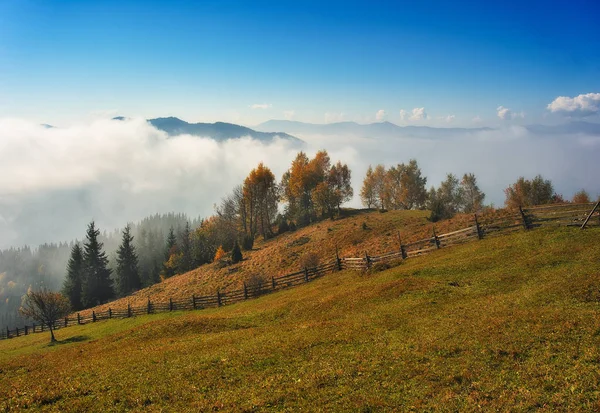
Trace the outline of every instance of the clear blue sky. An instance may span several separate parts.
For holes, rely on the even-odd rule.
[[[514,114],[525,113],[507,121],[519,123],[553,122],[546,107],[558,96],[574,97],[583,94],[600,92],[600,1],[430,1],[424,2],[374,1],[365,2],[285,1],[167,1],[1,0],[0,5],[0,117],[13,116],[60,124],[98,112],[149,117],[175,115],[191,121],[229,121],[252,125],[271,118],[318,122],[339,119],[375,122],[378,110],[386,111],[385,119],[401,124],[400,111],[424,107],[429,119],[414,120],[415,124],[441,125],[443,116],[454,115],[454,125],[470,126],[476,116],[491,125],[502,122],[497,115],[498,107],[509,108]],[[252,109],[255,104],[268,105],[266,109]]]

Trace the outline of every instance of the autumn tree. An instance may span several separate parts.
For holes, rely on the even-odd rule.
[[[249,235],[254,238],[258,232],[266,239],[273,235],[272,228],[272,223],[277,213],[278,199],[279,201],[278,190],[274,174],[261,162],[258,167],[252,170],[244,182],[243,189],[243,193],[245,212],[245,220],[244,227]]]
[[[446,219],[450,218],[460,211],[462,200],[462,189],[456,176],[452,174],[447,174],[446,180],[442,182],[437,190],[432,187],[429,192],[428,197],[428,206],[431,212],[430,220],[434,222],[441,219]]]
[[[86,241],[84,242],[83,259],[82,295],[82,302],[87,307],[92,307],[109,301],[114,295],[113,281],[111,278],[111,271],[108,267],[108,259],[103,249],[103,244],[97,240],[100,232],[95,226],[93,221],[89,224],[86,236]]]
[[[51,342],[55,342],[54,329],[54,323],[59,320],[65,317],[70,313],[71,309],[68,298],[57,292],[52,292],[46,289],[42,289],[38,291],[29,290],[23,298],[19,311],[21,315],[48,327],[51,335]]]
[[[305,225],[316,219],[318,215],[325,216],[332,216],[335,210],[340,210],[342,204],[351,198],[353,194],[350,181],[351,175],[349,167],[339,161],[332,167],[330,158],[327,152],[323,150],[316,153],[314,159],[309,159],[303,151],[298,154],[291,167],[283,176],[280,187],[283,200],[287,202],[286,215],[301,225]]]
[[[463,177],[460,183],[460,187],[462,199],[461,200],[461,211],[467,213],[475,213],[480,211],[483,206],[483,202],[485,198],[485,194],[479,189],[475,175],[473,173],[463,174]]]
[[[373,173],[374,173],[373,169],[371,165],[369,165],[368,169],[361,188],[360,195],[361,201],[364,206],[370,209],[376,204],[377,197],[375,193],[375,187]]]
[[[572,201],[574,203],[590,203],[591,201],[588,192],[583,189],[574,194]]]
[[[80,245],[76,243],[71,250],[71,255],[67,265],[67,274],[63,286],[62,292],[69,300],[72,308],[76,311],[83,309],[82,298],[82,291],[83,265],[83,253]]]
[[[510,208],[517,208],[520,206],[529,206],[553,203],[554,191],[553,186],[550,180],[545,180],[541,175],[537,175],[533,180],[528,180],[523,177],[519,177],[517,181],[504,190],[506,196],[505,205]]]
[[[427,178],[423,177],[420,169],[415,159],[411,159],[408,164],[399,164],[388,169],[384,174],[383,193],[384,203],[387,209],[415,209],[424,207],[427,199],[427,192],[426,188]]]
[[[243,260],[243,256],[241,250],[241,249],[237,241],[236,241],[232,250],[231,255],[231,259],[233,264],[237,263]]]
[[[141,287],[141,283],[138,262],[138,258],[133,243],[133,238],[130,225],[127,225],[123,232],[121,245],[119,247],[117,251],[117,267],[116,271],[117,279],[117,291],[121,297],[127,296]]]

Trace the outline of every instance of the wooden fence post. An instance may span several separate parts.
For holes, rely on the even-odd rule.
[[[35,323],[32,323],[32,333],[35,333]]]
[[[275,290],[276,286],[276,282],[275,281],[274,276],[272,276],[272,290]]]
[[[401,235],[400,237],[400,233],[398,230],[398,237],[400,246],[400,250],[402,259],[407,259],[407,254],[405,246],[402,244]]]
[[[44,331],[45,324],[43,322],[40,327],[42,328],[40,328],[41,332],[45,332]]]
[[[26,324],[24,328],[25,332],[25,335],[28,335],[28,327]]]
[[[97,321],[96,320],[96,315],[94,310],[92,314],[93,322]]]
[[[483,232],[478,220],[477,214],[475,212],[474,216],[476,227],[478,238],[479,240],[483,239]]]
[[[336,244],[336,258],[337,270],[340,271],[342,270],[342,263],[340,258],[339,256],[338,247]]]
[[[527,221],[527,218],[521,206],[519,206],[519,210],[522,218],[524,228],[527,230],[531,228],[530,227]]]
[[[64,327],[67,327],[68,325],[68,317],[65,317],[64,322]]]
[[[108,309],[109,319],[113,318],[112,317],[112,311],[110,307]]]
[[[370,268],[371,264],[371,260],[370,257],[369,257],[367,252],[365,252],[366,265],[366,269]]]
[[[304,276],[305,282],[309,283],[309,278],[308,269],[309,268],[305,267],[304,272]]]
[[[600,201],[599,201],[588,215],[585,221],[581,227],[580,229],[584,229],[588,223],[590,219],[593,215],[595,211],[599,208],[600,204]],[[599,216],[600,218],[600,215]]]
[[[81,320],[80,313],[77,313],[77,324],[79,325],[81,324]]]
[[[244,300],[247,300],[248,299],[248,295],[247,286],[245,282],[243,283],[244,293]]]
[[[219,307],[222,306],[221,296],[220,291],[220,289],[218,289],[217,292],[217,304]]]
[[[19,329],[20,328],[16,327],[16,337],[19,337]]]
[[[147,306],[147,314],[150,314],[151,312],[151,302],[149,298],[148,297]]]
[[[173,311],[173,303],[172,298],[169,298],[169,311]]]
[[[432,227],[433,233],[433,238],[436,245],[436,248],[439,249],[441,248],[440,242],[438,237],[437,236],[435,231],[435,227]]]
[[[127,317],[131,317],[132,315],[132,313],[130,303],[128,303],[127,312]]]
[[[192,301],[193,309],[196,310],[196,300],[195,295],[192,295]]]

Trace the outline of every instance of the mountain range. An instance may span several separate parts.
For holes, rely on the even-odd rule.
[[[461,136],[486,131],[493,131],[494,128],[485,127],[475,128],[446,128],[422,126],[401,126],[388,122],[382,122],[367,124],[360,124],[353,122],[342,122],[326,124],[316,124],[285,120],[270,120],[255,126],[255,129],[265,132],[285,131],[295,135],[344,135],[365,138],[425,138],[429,139],[442,138],[449,138],[455,136]],[[572,121],[564,124],[554,125],[539,125],[535,124],[524,126],[529,132],[538,135],[580,134],[600,136],[600,124],[581,121]]]
[[[166,117],[162,118],[149,119],[148,122],[158,129],[164,131],[170,136],[174,136],[186,134],[197,136],[202,136],[209,137],[218,141],[223,141],[229,139],[237,139],[248,136],[254,139],[262,141],[273,141],[276,137],[297,143],[302,143],[303,141],[291,135],[281,132],[266,132],[258,131],[242,126],[234,124],[221,122],[211,123],[189,123],[176,117]],[[123,117],[118,117],[114,120],[123,120]]]

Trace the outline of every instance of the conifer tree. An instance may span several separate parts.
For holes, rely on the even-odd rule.
[[[232,263],[237,263],[243,260],[241,249],[237,241],[236,241],[232,250],[231,257]]]
[[[69,300],[71,304],[71,308],[76,311],[83,309],[82,298],[82,288],[83,266],[83,253],[79,244],[75,244],[72,249],[70,258],[67,265],[67,274],[63,286],[63,293]]]
[[[95,223],[92,221],[88,226],[83,254],[83,268],[82,289],[82,303],[87,307],[95,306],[106,302],[114,297],[114,293],[113,282],[110,276],[112,271],[108,268],[108,259],[103,249],[103,244],[97,240],[101,231],[95,228]]]
[[[177,260],[178,251],[177,246],[177,241],[173,227],[171,227],[168,235],[165,256],[165,260],[163,263],[161,274],[161,279],[169,278],[176,274],[176,267],[175,262],[179,260]]]
[[[123,231],[122,242],[117,251],[117,267],[116,271],[117,275],[117,289],[120,296],[126,296],[139,289],[141,284],[138,266],[138,258],[133,245],[133,237],[131,234],[131,229],[128,224]]]
[[[183,232],[181,236],[181,259],[179,264],[178,273],[184,273],[191,270],[193,267],[192,249],[191,240],[191,230],[190,225],[188,220],[185,226]]]

